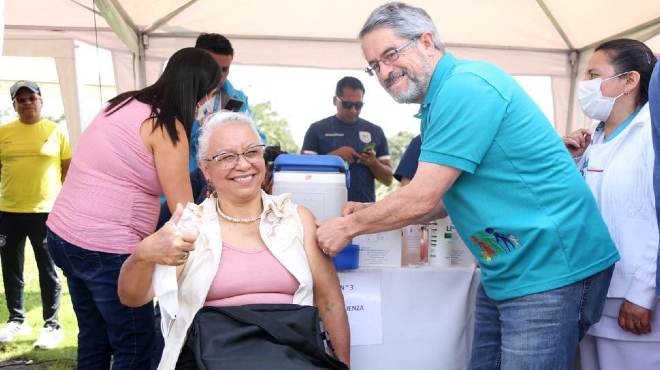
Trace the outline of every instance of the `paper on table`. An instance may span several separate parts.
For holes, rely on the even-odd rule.
[[[341,288],[343,293],[350,326],[351,345],[355,346],[360,345],[365,345],[382,344],[383,340],[381,298],[381,271],[367,271],[363,272],[355,271],[356,272],[340,273],[339,275]]]

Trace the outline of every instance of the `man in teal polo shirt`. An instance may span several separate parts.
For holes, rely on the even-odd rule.
[[[382,86],[400,103],[420,103],[422,145],[418,170],[412,181],[383,200],[372,205],[349,204],[342,217],[319,223],[318,236],[319,246],[326,254],[334,255],[356,235],[393,229],[443,215],[448,211],[462,238],[479,261],[482,284],[477,293],[474,340],[470,369],[571,369],[578,342],[591,324],[599,320],[614,265],[619,256],[589,190],[580,176],[562,142],[548,120],[512,77],[491,64],[459,60],[445,51],[432,21],[424,10],[399,3],[389,3],[374,10],[360,33],[363,52],[368,62],[367,72],[377,76]]]

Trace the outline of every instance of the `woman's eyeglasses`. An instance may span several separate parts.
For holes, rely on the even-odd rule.
[[[250,147],[241,153],[220,153],[206,160],[206,161],[213,162],[217,163],[222,168],[226,170],[232,169],[238,165],[239,157],[243,157],[248,163],[253,164],[257,163],[259,160],[263,160],[263,156],[265,145],[256,145]]]

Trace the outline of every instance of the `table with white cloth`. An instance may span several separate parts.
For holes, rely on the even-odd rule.
[[[470,354],[474,322],[474,305],[475,295],[479,282],[478,270],[467,267],[446,267],[424,266],[415,267],[372,269],[362,269],[340,273],[340,281],[343,283],[351,278],[350,274],[374,274],[371,278],[380,281],[380,291],[382,323],[382,344],[356,345],[351,346],[351,370],[399,370],[404,369],[427,370],[463,370],[467,368]]]

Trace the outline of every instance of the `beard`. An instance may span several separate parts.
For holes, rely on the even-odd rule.
[[[384,84],[386,89],[393,99],[399,103],[418,103],[422,101],[428,88],[433,72],[433,67],[430,60],[419,53],[421,63],[421,67],[418,73],[414,72],[407,68],[401,68],[400,70],[390,72],[389,76],[385,79]],[[391,91],[389,88],[401,78],[408,78],[408,84],[407,89],[400,91]]]

